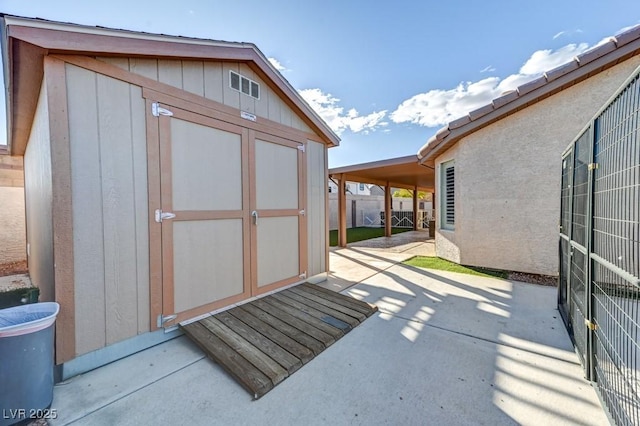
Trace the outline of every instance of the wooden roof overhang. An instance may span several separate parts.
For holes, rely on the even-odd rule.
[[[413,189],[418,186],[418,190],[433,191],[435,186],[435,178],[434,169],[429,166],[419,164],[418,159],[416,155],[402,157],[336,168],[329,169],[329,176],[332,178],[341,178],[349,181],[379,185],[384,186],[388,185],[398,188]]]

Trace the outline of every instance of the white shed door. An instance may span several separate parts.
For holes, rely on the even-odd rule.
[[[304,218],[303,165],[300,143],[252,131],[242,127],[172,107],[173,116],[159,116],[161,213],[165,216],[161,221],[162,249],[162,315],[166,318],[176,315],[175,319],[162,324],[168,326],[300,280],[304,275],[303,267],[306,263],[306,230]]]
[[[251,148],[250,153],[254,183],[251,200],[254,226],[252,228],[253,271],[252,288],[254,294],[260,294],[285,285],[299,281],[305,277],[304,265],[306,265],[306,227],[304,218],[303,151],[299,143],[260,133],[250,133]]]

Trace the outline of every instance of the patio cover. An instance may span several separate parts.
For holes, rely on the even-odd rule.
[[[425,164],[420,164],[417,155],[412,155],[391,159],[336,168],[329,169],[329,177],[337,181],[338,187],[338,245],[345,248],[347,243],[346,232],[346,181],[380,185],[385,188],[385,217],[391,217],[391,194],[390,190],[392,187],[410,189],[414,191],[413,198],[413,207],[414,217],[417,217],[418,203],[417,193],[420,190],[432,193],[432,199],[435,206],[435,179],[434,168]],[[385,233],[386,237],[391,237],[391,220],[385,220]],[[414,230],[418,222],[414,221]]]

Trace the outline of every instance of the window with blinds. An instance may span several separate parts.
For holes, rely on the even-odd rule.
[[[453,230],[455,223],[455,169],[453,160],[441,165],[441,213],[440,217],[442,218],[441,227],[448,230]]]

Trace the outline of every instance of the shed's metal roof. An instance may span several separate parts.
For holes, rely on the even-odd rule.
[[[464,137],[492,123],[529,106],[607,69],[635,55],[640,54],[640,23],[575,57],[569,62],[546,72],[540,77],[526,83],[514,90],[506,93],[495,99],[489,104],[470,112],[466,115],[450,122],[435,133],[419,151],[417,155],[420,163],[432,163],[436,156],[443,152]]]

